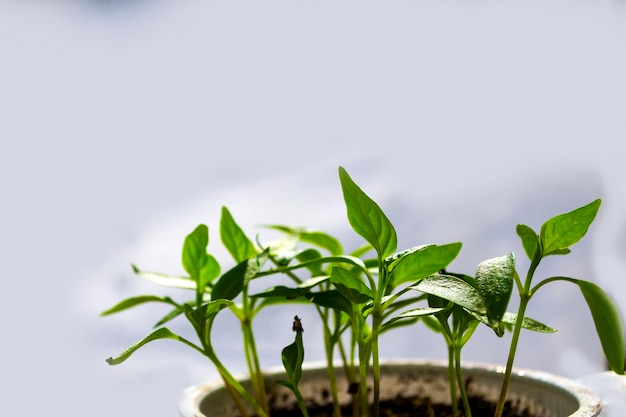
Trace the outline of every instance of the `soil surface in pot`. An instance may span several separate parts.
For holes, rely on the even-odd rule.
[[[450,405],[432,403],[429,399],[409,398],[400,398],[392,400],[381,401],[379,417],[466,417],[460,404],[456,414],[454,414]],[[493,417],[495,410],[495,404],[480,397],[470,397],[469,399],[472,412],[472,417]],[[332,417],[332,406],[329,404],[325,405],[308,405],[309,417]],[[517,410],[508,402],[503,413],[503,417],[540,417],[530,413],[529,409]],[[271,410],[271,417],[301,417],[302,415],[298,407],[287,409]],[[342,417],[352,417],[352,408],[349,406],[343,406],[342,411]]]

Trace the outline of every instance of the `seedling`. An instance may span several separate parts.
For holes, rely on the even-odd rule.
[[[571,247],[585,235],[600,206],[600,200],[548,220],[537,235],[529,226],[519,225],[516,230],[531,264],[523,282],[517,274],[513,252],[481,262],[474,275],[450,272],[449,267],[461,250],[462,243],[424,244],[398,251],[396,230],[382,210],[352,179],[340,166],[339,176],[349,222],[355,232],[365,240],[364,245],[346,254],[338,240],[326,233],[281,225],[267,226],[285,235],[278,242],[254,244],[237,224],[227,209],[222,209],[220,237],[236,264],[223,274],[217,260],[207,252],[208,228],[201,224],[184,239],[182,262],[187,276],[175,276],[144,271],[133,266],[136,275],[158,284],[192,290],[195,297],[181,304],[168,297],[148,295],[126,299],[102,314],[107,315],[149,302],[165,303],[173,309],[156,323],[157,329],[116,357],[106,360],[111,365],[120,364],[148,342],[166,338],[177,340],[206,356],[216,367],[242,416],[248,416],[242,401],[249,403],[259,417],[268,417],[271,411],[265,392],[265,383],[251,323],[261,309],[284,303],[312,303],[321,319],[334,417],[340,417],[334,362],[337,353],[341,359],[347,380],[354,389],[353,415],[378,417],[380,404],[380,335],[397,327],[424,324],[445,337],[448,350],[451,401],[456,408],[458,390],[465,417],[472,417],[462,372],[461,352],[479,324],[488,325],[498,337],[512,330],[506,370],[495,417],[501,416],[506,398],[515,356],[522,328],[548,333],[555,330],[524,315],[529,302],[540,288],[552,282],[563,281],[577,284],[588,305],[609,366],[616,373],[623,374],[626,351],[623,322],[616,305],[602,289],[589,281],[559,276],[545,278],[533,287],[532,282],[539,263],[547,256],[569,254]],[[244,356],[249,369],[252,392],[248,393],[223,365],[216,354],[212,332],[215,317],[222,311],[231,311],[241,323]],[[280,382],[294,393],[303,416],[309,415],[299,387],[304,357],[301,320],[295,315],[292,328],[295,333],[295,342],[282,349],[282,359],[288,379]],[[186,340],[163,325],[180,316],[184,316],[197,334],[198,342]],[[250,295],[250,283],[271,275],[281,275],[288,282]],[[507,306],[516,287],[520,305],[516,314],[507,311]],[[365,382],[370,374],[372,378],[373,403],[369,403],[369,388]]]

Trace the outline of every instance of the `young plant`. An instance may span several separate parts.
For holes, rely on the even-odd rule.
[[[268,226],[285,235],[277,242],[252,244],[224,206],[220,222],[220,239],[237,264],[223,274],[216,259],[207,252],[208,228],[202,224],[186,237],[181,261],[188,276],[180,277],[144,271],[133,266],[136,274],[157,284],[193,290],[195,298],[182,304],[171,298],[151,295],[134,297],[124,300],[102,314],[107,315],[149,302],[168,304],[173,309],[156,324],[157,329],[116,357],[106,360],[112,365],[121,363],[147,343],[166,338],[177,340],[203,354],[214,364],[243,417],[248,415],[241,399],[248,403],[259,417],[268,417],[270,412],[252,324],[261,309],[277,304],[296,302],[313,303],[321,319],[334,417],[341,417],[333,358],[339,353],[354,396],[353,415],[378,417],[380,409],[380,334],[421,321],[445,338],[448,349],[451,400],[457,414],[457,389],[460,394],[464,417],[472,417],[462,372],[461,352],[480,323],[488,325],[500,338],[507,329],[513,332],[504,380],[495,416],[502,414],[521,328],[544,332],[554,332],[551,328],[525,316],[526,307],[534,294],[546,284],[558,281],[574,283],[579,287],[591,311],[606,358],[613,371],[623,374],[626,349],[623,324],[616,306],[604,291],[591,282],[560,276],[546,278],[533,287],[532,280],[541,260],[546,256],[567,254],[572,246],[584,236],[600,205],[600,200],[548,220],[537,235],[529,226],[519,225],[517,231],[531,263],[523,283],[517,274],[514,253],[480,262],[474,276],[447,272],[447,268],[461,250],[461,242],[421,245],[397,252],[396,229],[381,209],[352,179],[341,166],[339,176],[349,223],[366,244],[346,256],[338,240],[326,233],[279,225]],[[212,329],[217,313],[229,310],[240,320],[244,354],[249,370],[252,390],[249,394],[218,359],[212,337]],[[304,357],[301,321],[294,316],[295,341],[281,351],[288,379],[280,382],[293,392],[304,416],[308,414],[299,387]],[[170,331],[164,324],[183,315],[195,331],[199,341],[194,343]],[[287,278],[292,285],[279,285],[251,295],[249,286],[254,280],[278,274]],[[520,298],[517,315],[506,310],[515,286]],[[370,374],[374,383],[370,390],[366,382]],[[309,245],[300,250],[299,244]]]
[[[303,327],[300,318],[296,315],[294,318],[292,329],[296,334],[294,342],[283,349],[281,355],[283,364],[287,374],[288,381],[281,380],[275,381],[288,388],[293,392],[302,413],[303,417],[309,416],[304,399],[298,387],[302,374],[302,367],[304,359],[304,348],[302,338]]]
[[[457,414],[457,388],[460,393],[465,417],[472,415],[463,377],[461,355],[462,349],[470,339],[478,325],[482,323],[493,329],[498,337],[503,337],[505,329],[510,329],[516,320],[516,314],[505,312],[512,289],[511,284],[515,274],[513,253],[504,256],[487,260],[480,263],[475,277],[445,271],[425,278],[410,288],[428,294],[428,306],[444,309],[432,315],[423,317],[425,324],[433,330],[443,335],[448,347],[448,366],[451,400],[453,414]],[[540,332],[555,332],[555,330],[530,318],[523,319],[522,328]]]
[[[611,370],[619,374],[624,374],[626,348],[623,322],[617,307],[609,295],[597,285],[591,282],[568,277],[558,276],[544,279],[533,287],[532,282],[536,271],[540,263],[545,257],[553,255],[566,255],[571,252],[570,248],[582,238],[595,218],[601,203],[600,198],[573,211],[555,216],[544,223],[538,235],[530,226],[521,224],[517,226],[517,233],[521,240],[525,251],[531,262],[524,282],[515,273],[515,282],[518,290],[520,301],[507,362],[504,380],[496,410],[495,417],[500,417],[503,411],[516,352],[527,306],[533,296],[546,284],[559,281],[570,282],[578,286],[591,312],[598,335],[608,364]]]
[[[375,251],[375,258],[348,268],[344,265],[335,265],[331,270],[330,281],[336,289],[312,295],[311,299],[314,303],[339,310],[346,314],[349,319],[351,333],[358,351],[359,385],[358,393],[359,415],[379,416],[380,392],[380,376],[379,337],[386,326],[393,326],[393,320],[383,321],[388,317],[387,310],[396,311],[398,305],[406,305],[398,299],[408,291],[408,286],[404,289],[396,292],[397,287],[403,284],[412,283],[444,268],[458,255],[462,243],[454,243],[443,245],[425,245],[412,248],[396,253],[397,245],[396,232],[392,224],[377,204],[358,187],[344,169],[339,167],[339,175],[349,222],[355,232],[364,238]],[[368,389],[366,381],[370,368],[373,376],[373,401],[370,408],[368,401]]]

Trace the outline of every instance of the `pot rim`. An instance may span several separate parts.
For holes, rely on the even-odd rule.
[[[599,395],[581,383],[569,378],[538,370],[514,367],[512,373],[514,377],[528,378],[544,382],[558,387],[568,392],[576,398],[580,406],[570,417],[590,417],[600,415],[602,408],[602,402]],[[184,416],[197,416],[196,412],[200,409],[200,404],[204,397],[213,391],[223,387],[223,383],[219,380],[213,380],[208,382],[192,385],[184,390],[179,403],[179,411]],[[444,360],[418,359],[390,359],[381,361],[381,366],[392,367],[418,366],[439,368],[448,366],[448,362]],[[476,370],[482,372],[504,374],[506,368],[500,365],[469,361],[463,363],[463,370]],[[303,364],[302,370],[316,370],[326,367],[326,361],[312,361]],[[275,376],[285,374],[284,368],[278,366],[269,368],[263,373],[267,376]],[[234,377],[239,380],[249,379],[247,374],[243,374]]]

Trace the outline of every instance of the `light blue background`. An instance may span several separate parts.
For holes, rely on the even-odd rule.
[[[202,221],[213,229],[212,249],[229,265],[216,234],[220,205],[227,205],[243,227],[275,222],[308,226],[336,233],[348,248],[359,243],[346,222],[337,174],[339,164],[381,205],[397,227],[401,246],[464,241],[464,249],[454,264],[457,270],[473,271],[479,261],[515,250],[522,272],[527,265],[514,230],[520,221],[538,229],[545,219],[600,197],[605,199],[596,223],[570,257],[547,259],[539,275],[562,274],[594,280],[610,291],[625,312],[626,197],[623,186],[626,97],[626,11],[619,1],[405,1],[385,2],[363,1],[189,1],[0,2],[0,143],[2,308],[2,415],[127,416],[173,417],[182,388],[217,376],[205,359],[168,340],[150,345],[120,367],[108,367],[103,360],[144,336],[163,311],[158,305],[104,319],[97,314],[125,296],[161,291],[131,275],[130,262],[147,269],[181,273],[180,248],[184,236]],[[601,353],[586,309],[576,288],[566,285],[546,288],[532,303],[530,315],[560,329],[556,335],[523,334],[518,364],[578,378],[603,369]],[[269,312],[257,321],[264,366],[280,365],[280,348],[291,341],[291,308]],[[418,327],[384,340],[383,357],[444,357],[442,341]],[[503,363],[506,351],[490,332],[481,330],[465,351],[466,360]],[[221,351],[226,363],[240,373],[237,324],[226,316],[217,326],[225,334]],[[314,313],[297,310],[306,328],[307,359],[322,359]]]

